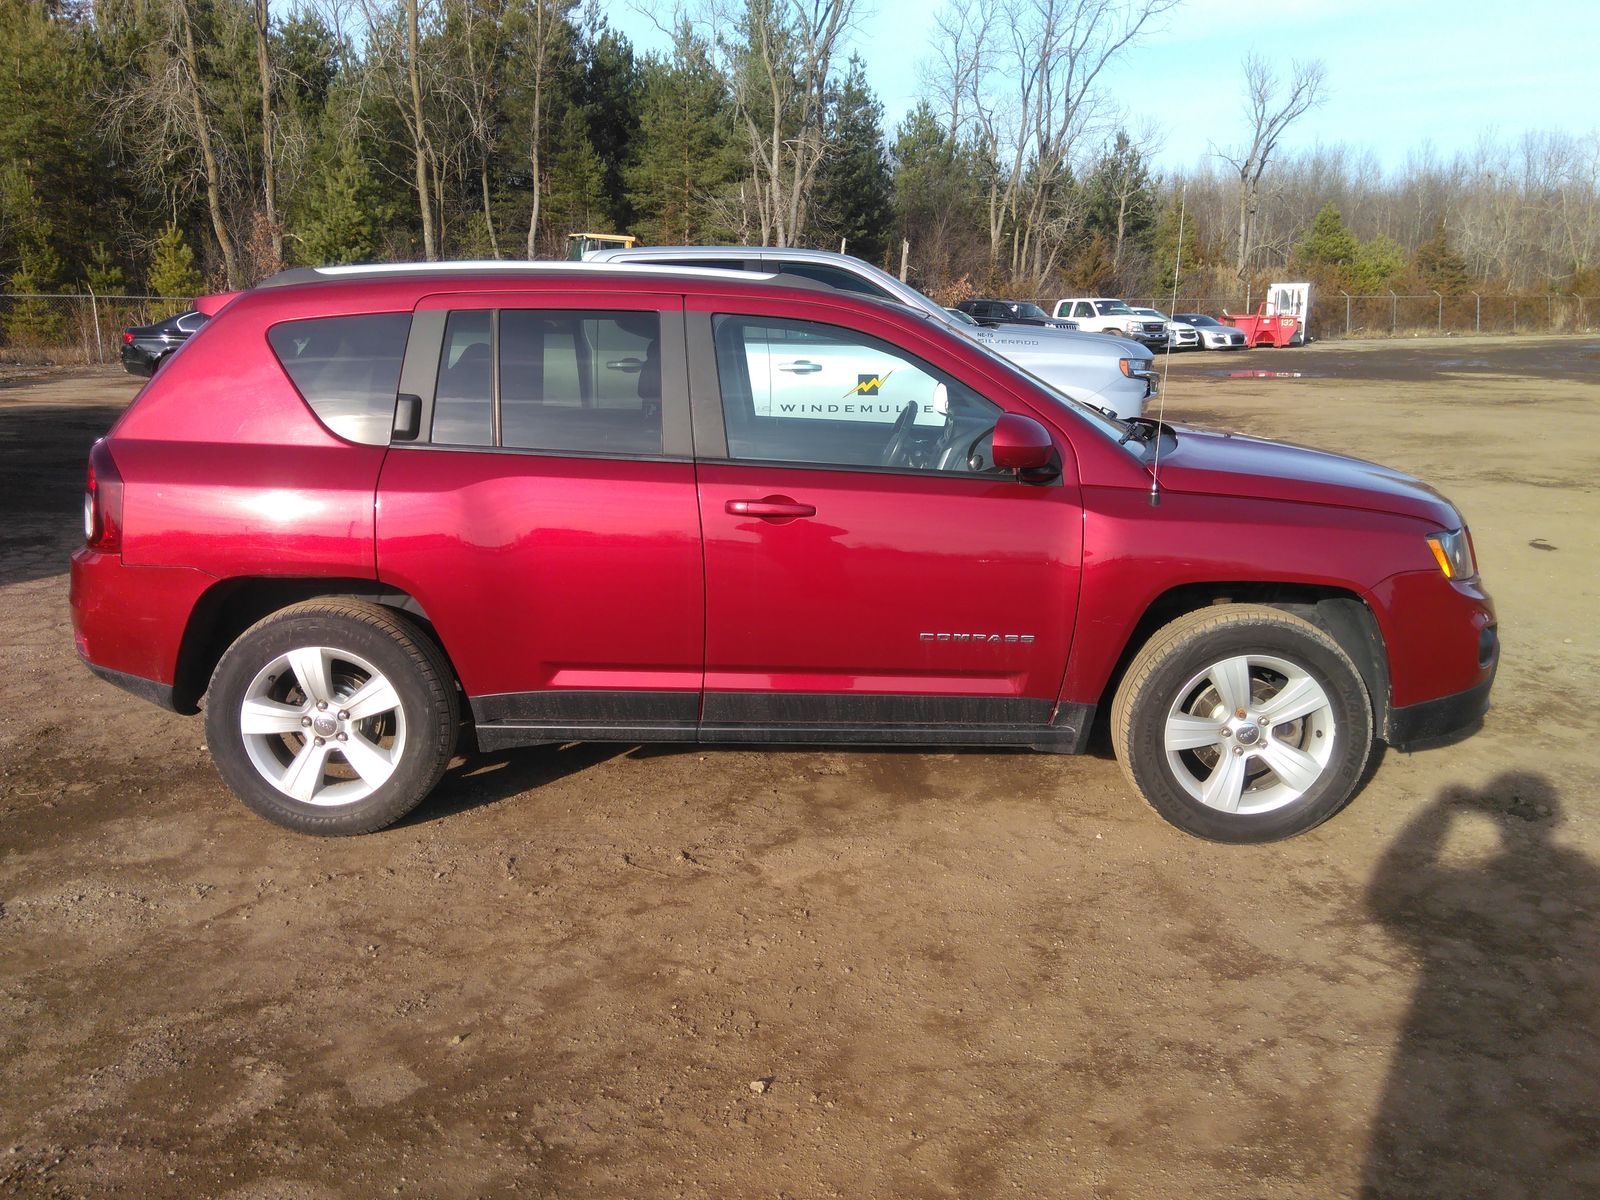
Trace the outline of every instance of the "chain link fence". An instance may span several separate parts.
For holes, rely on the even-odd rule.
[[[123,330],[131,326],[149,324],[191,309],[192,297],[177,297],[76,294],[0,294],[0,357],[12,362],[38,363],[106,364],[119,362]]]
[[[1593,331],[1600,320],[1600,297],[1578,295],[1469,293],[1452,297],[1433,292],[1425,295],[1358,295],[1313,291],[1309,330],[1313,338],[1411,336],[1506,333],[1568,333]],[[1263,297],[1241,294],[1230,297],[1180,297],[1174,306],[1171,296],[1128,298],[1129,305],[1178,312],[1200,312],[1220,317],[1224,311],[1236,314],[1253,313]]]
[[[1600,296],[1543,294],[1373,295],[1314,292],[1309,327],[1313,338],[1509,333],[1555,333],[1592,331],[1600,320]],[[187,297],[72,294],[0,294],[0,356],[11,362],[99,364],[118,363],[124,328],[149,324],[187,310],[193,302]],[[1127,298],[1131,305],[1159,310],[1215,314],[1253,312],[1261,297],[1242,294],[1231,296],[1180,296],[1174,306],[1171,296]],[[1054,302],[1040,300],[1048,312]]]

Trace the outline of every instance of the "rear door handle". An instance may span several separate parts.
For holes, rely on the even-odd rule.
[[[786,497],[769,497],[761,499],[748,499],[728,500],[725,505],[725,511],[732,515],[758,517],[768,519],[789,519],[814,516],[816,512],[815,506],[796,502]]]
[[[821,364],[802,359],[787,363],[779,363],[777,369],[784,372],[805,375],[819,372],[823,369]]]

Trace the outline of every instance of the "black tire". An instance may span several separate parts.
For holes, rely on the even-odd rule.
[[[1112,705],[1110,725],[1115,753],[1133,785],[1162,818],[1194,836],[1227,843],[1263,843],[1294,836],[1326,820],[1349,802],[1363,781],[1375,738],[1372,702],[1356,665],[1327,633],[1296,615],[1264,605],[1219,605],[1184,615],[1157,631],[1130,664]],[[1206,671],[1248,656],[1265,658],[1294,667],[1320,687],[1324,705],[1313,714],[1277,726],[1261,719],[1241,720],[1213,708],[1222,692]],[[1229,811],[1208,805],[1189,789],[1208,786],[1199,776],[1209,766],[1220,772],[1230,747],[1247,776],[1239,810],[1259,794],[1261,811]],[[1167,722],[1173,716],[1219,724],[1218,748],[1168,751]],[[1278,752],[1282,745],[1308,762],[1325,755],[1312,782],[1301,791],[1266,767],[1264,751]],[[1262,711],[1271,712],[1273,680],[1288,680],[1271,666],[1250,661],[1247,675],[1252,695],[1263,692]],[[1272,807],[1275,794],[1294,796]]]
[[[213,760],[225,783],[258,815],[297,832],[322,836],[346,836],[380,830],[405,816],[435,787],[452,756],[461,722],[453,672],[431,637],[402,615],[373,604],[331,598],[300,603],[271,614],[241,634],[223,655],[213,674],[206,700],[206,733]],[[399,702],[384,715],[359,726],[381,735],[370,723],[388,720],[391,743],[398,728],[399,753],[386,780],[358,800],[317,804],[297,800],[268,780],[250,753],[241,725],[247,692],[269,666],[291,652],[313,647],[327,649],[329,685],[348,691],[362,683],[362,673],[348,662],[362,659],[387,680]],[[342,769],[358,787],[361,776],[336,745],[330,745],[331,767],[318,769],[319,780]],[[314,731],[296,732],[254,741],[258,757],[273,739],[285,744],[282,754],[293,757],[297,739],[301,748]],[[288,675],[289,705],[299,702],[293,673]],[[349,682],[338,683],[341,665]]]

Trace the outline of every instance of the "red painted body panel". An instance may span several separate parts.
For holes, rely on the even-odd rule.
[[[378,520],[380,576],[415,596],[440,634],[469,696],[550,689],[699,690],[702,672],[704,615],[699,521],[692,464],[407,448],[391,452],[383,470]]]
[[[520,275],[484,272],[316,283],[248,291],[233,298],[147,385],[109,437],[125,488],[123,560],[81,551],[73,561],[73,608],[82,650],[100,666],[170,683],[190,610],[214,578],[271,575],[371,577],[415,595],[434,624],[469,696],[550,689],[760,690],[968,695],[1096,702],[1147,606],[1174,587],[1205,582],[1279,582],[1341,589],[1370,604],[1389,650],[1393,702],[1399,706],[1463,691],[1485,678],[1475,647],[1493,608],[1476,584],[1450,584],[1433,566],[1422,535],[1460,522],[1453,509],[1426,486],[1380,467],[1275,444],[1186,430],[1161,463],[1161,505],[1149,506],[1150,473],[1133,451],[1019,371],[937,324],[890,304],[745,280],[583,272]],[[1005,409],[1042,420],[1062,451],[1065,483],[1041,486],[960,477],[358,446],[334,436],[313,415],[271,353],[265,334],[279,320],[412,309],[441,293],[479,298],[451,303],[556,302],[577,292],[659,297],[692,313],[730,311],[828,321],[872,333],[963,379]],[[726,501],[772,497],[815,506],[815,515],[771,520],[726,512]],[[922,633],[1002,634],[1001,643],[930,644]]]
[[[190,612],[215,578],[201,571],[179,567],[149,568],[127,566],[118,555],[103,554],[84,548],[75,552],[71,560],[70,599],[78,654],[101,667],[169,685],[174,682],[178,653]]]
[[[1462,692],[1484,683],[1494,675],[1494,662],[1479,664],[1479,636],[1485,627],[1495,622],[1494,606],[1478,580],[1452,584],[1436,569],[1397,574],[1373,588],[1373,603],[1389,652],[1391,675],[1391,701],[1397,708]]]
[[[1078,593],[1081,525],[1076,486],[1041,486],[962,476],[883,474],[716,463],[699,467],[707,585],[706,684],[707,691],[873,692],[1056,698],[1069,648]],[[816,508],[815,517],[771,520],[728,513],[728,501],[782,496]]]
[[[115,439],[112,453],[125,482],[123,555],[130,565],[189,565],[218,576],[329,575],[362,578],[374,577],[374,495],[386,448],[342,443],[316,445],[320,425],[308,435],[311,446],[289,442],[272,446]]]

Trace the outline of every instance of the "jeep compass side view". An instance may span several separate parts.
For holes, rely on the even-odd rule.
[[[1498,654],[1495,620],[1461,515],[1427,485],[1381,466],[1247,437],[1107,416],[904,306],[779,277],[667,268],[500,263],[294,270],[233,297],[208,297],[209,320],[159,371],[89,456],[83,547],[73,555],[71,597],[78,652],[99,676],[183,714],[204,710],[208,743],[222,778],[259,815],[307,834],[357,834],[392,824],[429,794],[460,744],[487,749],[579,740],[1018,747],[1081,752],[1100,714],[1131,783],[1167,821],[1206,839],[1260,843],[1312,828],[1352,798],[1378,739],[1402,746],[1468,729],[1486,709]]]

